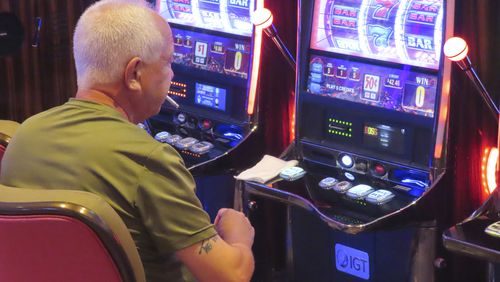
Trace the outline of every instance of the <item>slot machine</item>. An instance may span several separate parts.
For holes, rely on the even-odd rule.
[[[283,159],[296,159],[306,174],[298,179],[282,172],[281,176],[266,184],[249,181],[238,184],[241,208],[245,210],[256,227],[256,274],[274,272],[265,277],[279,276],[278,266],[282,265],[288,281],[434,281],[439,273],[434,266],[442,266],[440,234],[451,208],[446,197],[452,187],[445,185],[446,167],[446,147],[450,78],[450,63],[442,59],[442,46],[453,30],[454,0],[316,0],[299,2],[296,102],[296,141],[284,154]],[[282,206],[285,225],[269,236],[259,227],[266,226],[270,232],[273,226],[264,223],[270,219],[258,209],[269,201]],[[270,252],[265,237],[282,237],[282,246]],[[277,257],[261,264],[262,259],[271,253]]]
[[[254,133],[258,126],[258,82],[262,33],[262,29],[254,26],[251,20],[255,10],[263,7],[263,0],[157,0],[156,8],[160,15],[168,21],[173,31],[174,49],[174,58],[172,66],[175,75],[168,94],[175,102],[166,101],[162,107],[160,114],[151,118],[143,125],[158,141],[170,144],[178,150],[187,167],[195,177],[198,196],[213,219],[220,206],[228,207],[233,205],[234,183],[232,174],[227,171],[239,165],[245,166],[251,148],[258,142]]]

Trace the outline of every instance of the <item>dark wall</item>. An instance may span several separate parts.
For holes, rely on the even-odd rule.
[[[484,148],[488,146],[496,146],[497,140],[497,123],[488,111],[478,92],[460,69],[454,65],[452,76],[451,102],[449,163],[450,171],[453,175],[453,182],[455,194],[452,198],[455,206],[454,219],[458,221],[469,215],[484,199],[484,192],[481,186],[480,161]],[[464,1],[456,1],[455,26],[455,35],[463,37],[469,44],[469,56],[475,69],[497,105],[500,93],[500,81],[497,77],[500,60],[500,40],[498,36],[500,32],[500,2],[492,0],[482,1],[466,0]]]
[[[262,91],[260,103],[261,112],[260,115],[260,122],[262,130],[265,135],[267,153],[277,156],[283,151],[290,142],[290,122],[294,106],[295,78],[295,70],[291,68],[271,39],[264,35],[260,86]],[[293,56],[295,56],[296,43],[297,9],[297,2],[288,0],[274,0],[272,1],[267,1],[266,6],[274,15],[274,24],[278,32],[278,34]]]
[[[24,39],[20,48],[9,55],[0,56],[0,118],[16,120],[20,122],[34,114],[51,107],[61,104],[74,94],[76,87],[76,78],[74,72],[74,65],[71,53],[71,43],[72,33],[77,20],[87,5],[94,1],[86,0],[1,0],[0,4],[0,12],[7,12],[15,14],[21,22],[24,29]],[[35,35],[35,23],[38,16],[42,21],[38,47],[33,47],[32,42]]]

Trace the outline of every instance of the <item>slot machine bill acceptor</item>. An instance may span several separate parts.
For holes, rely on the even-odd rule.
[[[446,38],[451,37],[453,29],[454,1],[438,0],[317,0],[299,2],[296,102],[296,140],[283,155],[284,160],[296,159],[303,171],[287,171],[284,175],[264,184],[248,181],[239,183],[237,196],[256,228],[256,277],[279,269],[268,259],[270,246],[262,238],[281,235],[283,246],[284,275],[291,281],[434,281],[439,273],[434,266],[439,265],[440,233],[450,211],[449,186],[444,184],[446,168],[446,145],[448,122],[450,77],[450,64],[442,57],[442,46]],[[258,209],[264,203],[270,202],[283,208],[282,228],[264,222],[271,220]],[[261,235],[267,232],[279,233],[272,235]],[[267,226],[267,230],[257,230],[262,226]]]

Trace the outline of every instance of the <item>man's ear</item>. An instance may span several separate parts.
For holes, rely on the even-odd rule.
[[[142,60],[138,57],[133,57],[127,64],[125,68],[124,77],[125,86],[129,89],[134,91],[138,91],[141,90],[141,83],[140,83],[142,67]]]

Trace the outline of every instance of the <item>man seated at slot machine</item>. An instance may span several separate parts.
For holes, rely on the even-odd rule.
[[[74,36],[74,53],[78,85],[76,96],[64,104],[31,117],[23,123],[12,140],[3,159],[0,180],[5,185],[45,189],[68,189],[88,191],[100,195],[117,211],[131,232],[141,257],[148,281],[249,281],[255,266],[251,249],[255,230],[243,213],[230,209],[220,209],[213,225],[196,197],[194,181],[177,152],[169,145],[157,142],[136,124],[158,113],[169,89],[172,76],[173,39],[169,25],[142,0],[103,0],[92,5],[83,13],[77,24]]]

